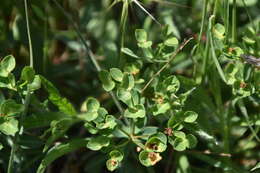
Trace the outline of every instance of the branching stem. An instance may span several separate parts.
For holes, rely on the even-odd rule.
[[[146,84],[141,91],[141,93],[143,93],[155,78],[156,77],[166,68],[177,55],[193,38],[192,36],[191,38],[188,38],[190,39],[184,41],[177,49],[173,54],[166,64],[163,66],[162,67],[158,72],[154,74],[151,78]]]

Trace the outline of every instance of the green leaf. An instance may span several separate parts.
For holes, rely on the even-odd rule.
[[[15,59],[12,55],[7,55],[9,56],[4,57],[2,61],[0,63],[0,76],[4,77],[8,77],[9,73],[11,73],[15,67],[16,64]]]
[[[157,115],[166,113],[171,107],[169,103],[164,103],[162,104],[157,104],[154,106],[152,112],[153,110],[153,115],[156,116]]]
[[[181,111],[179,112],[178,112],[172,116],[171,117],[168,121],[167,125],[169,126],[167,127],[174,127],[175,125],[183,122],[183,117],[184,119],[183,112]]]
[[[198,143],[197,139],[194,135],[190,134],[189,133],[186,137],[186,138],[188,142],[188,143],[187,147],[191,149],[192,148],[196,147],[197,143]]]
[[[53,142],[64,135],[66,132],[74,123],[79,122],[79,120],[74,118],[68,117],[70,118],[66,118],[60,119],[56,121],[52,121],[51,123],[51,127],[46,131],[51,131],[51,135],[47,140],[45,143],[45,145],[43,151],[44,152],[48,149]]]
[[[97,124],[97,128],[100,129],[106,129],[107,128],[112,129],[117,125],[115,117],[112,115],[107,115],[105,119],[105,122],[104,122]]]
[[[149,151],[158,152],[162,152],[166,150],[167,146],[167,137],[162,133],[160,132],[154,135],[149,138],[145,145],[146,150]]]
[[[164,44],[168,46],[173,47],[177,46],[179,43],[177,38],[175,37],[170,37],[172,38],[168,38],[168,39],[164,41]]]
[[[123,153],[118,150],[114,150],[109,153],[111,159],[117,160],[117,161],[121,162],[122,161],[124,157]]]
[[[37,173],[44,173],[47,166],[51,164],[53,161],[62,156],[66,154],[74,151],[78,149],[86,146],[88,141],[88,139],[75,139],[63,144],[65,143],[62,143],[58,145],[56,145],[48,151],[48,152],[42,160],[40,165],[37,170]]]
[[[41,87],[41,79],[39,75],[36,75],[33,80],[32,83],[31,82],[28,86],[30,91],[34,91],[40,89]]]
[[[118,169],[119,164],[123,159],[124,156],[123,155],[120,151],[116,150],[114,150],[109,153],[110,157],[110,158],[106,163],[106,165],[109,171],[114,171],[117,167]]]
[[[213,29],[214,36],[219,39],[221,40],[224,39],[225,29],[225,27],[221,24],[217,23]]]
[[[139,47],[144,49],[144,51],[143,49],[144,53],[147,57],[151,57],[152,53],[148,51],[151,51],[147,49],[150,48],[151,48],[152,44],[152,41],[145,41],[147,42],[142,42],[138,43],[138,45]]]
[[[187,145],[187,140],[182,138],[176,138],[172,141],[173,140],[169,140],[169,141],[175,150],[180,151],[184,151],[186,149]]]
[[[93,134],[97,134],[99,130],[95,127],[93,127],[95,126],[90,123],[86,122],[84,125],[84,126],[88,131],[89,133]]]
[[[184,113],[184,118],[185,116],[184,121],[184,122],[189,123],[194,123],[198,117],[198,114],[196,112],[190,111],[188,111]]]
[[[127,63],[124,67],[124,71],[133,75],[139,74],[140,71],[143,65],[141,61],[137,61],[133,63]]]
[[[260,162],[259,162],[249,171],[255,171],[256,169],[260,169]]]
[[[6,135],[10,135],[14,136],[17,131],[18,133],[19,128],[18,130],[18,121],[16,119],[12,118],[5,120],[4,122],[0,124],[0,131]]]
[[[100,104],[98,100],[92,97],[89,97],[86,101],[85,105],[86,103],[86,111],[92,111],[90,112],[97,111],[98,111],[99,107],[100,109]]]
[[[29,83],[30,83],[34,80],[35,72],[33,68],[29,66],[25,66],[22,71],[21,75],[21,79],[28,82]]]
[[[235,64],[231,63],[229,64],[225,67],[225,75],[227,80],[227,84],[230,85],[234,84],[237,79],[236,78],[236,74],[237,74],[239,70]]]
[[[246,97],[252,95],[255,91],[255,90],[254,86],[250,83],[246,83],[243,81],[238,81],[240,80],[236,81],[235,82],[233,86],[233,91],[232,89],[233,94],[241,97]]]
[[[141,130],[141,135],[145,136],[149,136],[153,135],[158,132],[159,127],[153,126],[145,126],[147,127],[143,127]]]
[[[144,118],[146,113],[145,109],[143,105],[137,105],[131,108],[126,109],[124,115],[125,117],[130,118],[135,118],[133,119],[138,118]]]
[[[158,161],[159,162],[162,158],[159,153],[145,151],[141,151],[139,155],[139,160],[141,163],[143,165],[147,167],[155,165]]]
[[[0,142],[0,152],[3,148],[3,146]]]
[[[88,148],[94,151],[100,150],[101,148],[106,147],[110,144],[110,141],[108,137],[104,136],[96,136],[98,137],[91,138],[91,139],[87,145],[87,149]]]
[[[7,78],[3,77],[0,76],[0,88],[7,88],[13,90],[17,91],[15,90],[17,90],[15,87],[16,84],[14,75],[11,73],[10,73]]]
[[[123,79],[123,74],[121,70],[117,68],[111,68],[110,70],[110,74],[114,80],[119,81],[117,82],[121,82]]]
[[[131,98],[131,92],[126,90],[122,88],[119,88],[117,91],[117,96],[119,99],[120,100],[127,104],[127,103]]]
[[[42,76],[40,76],[41,82],[47,92],[48,92],[49,96],[48,96],[50,101],[59,108],[60,111],[64,113],[69,115],[73,115],[73,116],[77,114],[76,110],[75,109],[71,103],[65,98],[60,96],[60,94],[59,92],[52,83]]]
[[[147,34],[145,30],[143,29],[136,29],[135,32],[135,36],[137,41],[140,42],[146,42],[147,40]]]
[[[10,100],[5,100],[0,106],[0,113],[4,115],[5,116],[10,116],[18,114],[22,112],[23,112],[24,109],[24,105],[20,104],[18,104],[13,100],[12,100],[8,99]]]
[[[95,120],[98,116],[98,114],[99,116],[98,111],[100,107],[100,104],[98,100],[92,97],[89,97],[83,104],[81,108],[81,111],[84,111],[84,113],[81,113],[79,116],[85,120],[89,122]]]
[[[236,0],[237,6],[240,7],[245,7],[246,4],[246,7],[248,7],[256,5],[256,3],[259,1],[257,0]],[[232,4],[233,4],[233,0],[229,0],[229,3]],[[245,2],[245,5],[244,4]]]
[[[106,109],[102,107],[100,107],[97,112],[98,112],[98,118],[93,121],[97,124],[98,123],[104,122],[105,118],[108,113]]]
[[[250,45],[252,45],[256,43],[256,41],[246,36],[245,36],[242,38],[244,42]]]
[[[178,161],[179,163],[179,168],[177,170],[178,173],[189,173],[190,171],[190,165],[188,159],[189,158],[185,155],[181,155]]]
[[[176,136],[178,138],[185,139],[186,138],[186,134],[184,132],[180,131],[174,131],[174,136]]]
[[[102,83],[102,85],[105,91],[109,91],[113,90],[113,89],[115,86],[115,82],[113,81],[109,72],[105,70],[103,70],[99,72],[99,77]]]
[[[139,58],[136,54],[135,55],[133,51],[127,48],[122,48],[122,52],[127,55],[134,58],[138,59]]]
[[[124,73],[123,79],[121,84],[121,88],[125,89],[125,90],[129,91],[134,87],[135,83],[135,82],[134,78],[132,74]]]
[[[83,113],[79,114],[79,117],[85,120],[86,121],[90,122],[94,120],[98,117],[98,112],[96,111],[90,112],[92,111],[90,111]]]
[[[163,82],[163,85],[166,90],[167,91],[172,93],[176,93],[178,91],[180,87],[180,83],[176,76],[171,76],[167,77]]]

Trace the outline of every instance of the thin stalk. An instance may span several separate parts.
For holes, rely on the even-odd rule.
[[[219,0],[215,0],[214,8],[213,15],[216,16],[217,14],[218,8]],[[214,20],[214,22],[215,22],[215,21]]]
[[[154,18],[156,17],[154,17],[141,5],[139,1],[135,0],[132,0],[132,2],[133,2],[142,10],[154,21],[161,27],[162,26],[159,21]]]
[[[21,124],[23,123],[24,118],[26,115],[28,111],[28,109],[30,102],[31,95],[29,87],[27,85],[27,94],[25,98],[24,105],[24,111],[22,112],[18,126],[19,126],[19,132],[16,133],[14,139],[12,147],[10,156],[8,165],[8,169],[7,172],[9,173],[13,173],[14,161],[14,157],[16,149],[17,151],[18,146],[18,142],[20,135],[21,133],[22,135],[23,128]],[[33,67],[33,53],[30,31],[29,20],[28,13],[28,9],[27,0],[24,0],[25,12],[26,16],[27,32],[29,43],[30,62],[30,67],[34,68]]]
[[[74,21],[70,15],[66,11],[56,0],[52,0],[55,4],[62,12],[72,24],[72,26],[76,32],[85,48],[88,56],[91,60],[95,67],[98,72],[100,72],[102,70],[99,64],[96,60],[93,53],[89,47],[86,41],[82,35],[80,31],[79,27]],[[111,90],[109,93],[111,96],[121,115],[123,116],[124,111],[120,103],[113,92]],[[124,117],[123,117],[126,124],[129,124],[128,120]]]
[[[201,54],[202,53],[201,48],[201,42],[203,34],[204,33],[206,20],[207,14],[208,0],[204,0],[203,6],[203,10],[201,22],[200,32],[199,35],[197,47],[194,47],[194,51],[192,51],[191,56],[192,57],[193,57],[193,52],[198,52]],[[193,72],[193,76],[195,76],[197,71],[197,65],[198,63],[196,59],[195,58],[191,58],[193,59],[194,65]],[[203,59],[203,66],[206,61],[205,60],[205,56],[202,55]],[[205,70],[201,71],[203,72]],[[205,68],[201,68],[203,69]],[[196,48],[196,51],[195,50]]]
[[[131,120],[131,135],[134,136],[135,134],[135,124],[134,120]]]
[[[210,44],[209,34],[207,34],[207,37],[205,51],[203,56],[202,69],[202,74],[204,77],[208,63],[209,52]]]
[[[157,76],[166,68],[177,55],[193,38],[192,36],[191,38],[188,38],[190,39],[184,41],[177,49],[173,54],[166,64],[161,67],[158,72],[154,74],[151,78],[146,84],[141,91],[142,94],[144,91],[150,84],[155,78]]]
[[[26,19],[27,34],[28,38],[29,45],[30,61],[30,67],[34,68],[33,67],[34,62],[33,57],[33,53],[32,44],[30,32],[30,28],[28,14],[28,9],[27,0],[24,0],[25,11]]]
[[[248,126],[253,135],[258,142],[260,142],[260,138],[258,136],[256,132],[251,125],[250,122],[246,107],[245,106],[243,100],[239,100],[238,102],[238,106],[239,106],[241,112],[245,118]]]
[[[202,17],[200,30],[198,44],[198,49],[200,49],[200,46],[202,37],[204,30],[204,28],[206,20],[207,12],[208,0],[204,0],[203,7],[203,12]]]
[[[229,5],[229,0],[224,0],[224,22],[226,35],[225,40],[226,43],[228,41],[229,29],[229,24],[230,26],[229,19],[229,14],[230,10]]]
[[[236,34],[237,30],[236,29],[237,23],[236,19],[237,21],[236,16],[237,12],[236,5],[236,0],[233,0],[232,16],[232,40],[231,40],[233,44],[236,42]]]
[[[124,48],[125,32],[126,28],[126,24],[128,16],[128,6],[129,8],[128,0],[124,0],[126,1],[123,1],[123,5],[122,10],[120,24],[120,37],[119,54],[119,59],[118,57],[119,61],[118,60],[119,64],[119,67],[123,67],[123,66],[125,62],[124,57],[123,59],[123,55],[122,48]]]

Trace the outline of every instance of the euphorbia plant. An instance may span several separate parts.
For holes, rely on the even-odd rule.
[[[139,157],[140,163],[146,166],[152,166],[164,158],[159,154],[166,150],[169,143],[176,151],[182,151],[188,148],[192,148],[196,146],[197,140],[195,136],[187,132],[186,124],[194,124],[198,116],[195,112],[183,110],[188,95],[194,90],[194,86],[188,86],[189,90],[181,88],[184,77],[179,78],[164,71],[163,65],[169,64],[172,59],[170,55],[177,51],[178,43],[177,39],[170,35],[166,35],[167,40],[159,44],[157,49],[151,50],[152,41],[147,41],[147,35],[145,31],[140,29],[136,31],[136,37],[138,44],[143,53],[142,58],[135,54],[135,58],[128,60],[123,69],[113,68],[107,71],[102,69],[98,75],[106,92],[115,92],[115,98],[119,100],[124,114],[111,115],[104,107],[102,107],[97,99],[90,97],[83,103],[78,113],[74,107],[68,100],[60,96],[59,92],[50,81],[39,75],[35,75],[34,70],[30,67],[26,67],[22,70],[20,80],[16,81],[14,75],[11,73],[15,66],[15,61],[14,57],[10,56],[5,57],[1,62],[1,87],[11,90],[18,96],[23,97],[29,92],[32,94],[34,101],[29,105],[36,104],[40,105],[37,110],[29,111],[23,119],[18,117],[24,110],[23,104],[17,99],[4,99],[1,103],[1,114],[2,122],[0,126],[0,130],[7,135],[18,135],[19,126],[24,131],[44,126],[51,126],[43,135],[42,138],[46,140],[43,150],[45,155],[37,171],[42,173],[48,165],[54,160],[64,154],[84,146],[94,151],[101,150],[108,154],[109,158],[106,164],[109,170],[114,171],[123,161],[125,151],[129,146],[129,142],[135,145],[139,150]],[[90,136],[82,139],[73,139],[67,142],[56,145],[52,147],[55,141],[64,136],[70,127],[79,122],[83,122],[85,129],[89,132]],[[48,92],[48,100],[44,100],[58,107],[58,111],[51,111],[50,104],[39,104],[40,100],[33,93],[41,88]],[[153,121],[160,121],[160,126],[150,124]],[[152,64],[163,64],[157,67]],[[42,124],[39,124],[41,120],[46,121]],[[161,69],[161,74],[155,75]],[[129,55],[130,49],[127,49]],[[120,141],[123,140],[123,146]]]

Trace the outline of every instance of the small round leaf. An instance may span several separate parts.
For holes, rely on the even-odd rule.
[[[198,114],[196,112],[190,111],[188,111],[184,113],[184,118],[185,116],[184,121],[184,122],[189,123],[194,123],[198,117]]]
[[[114,86],[115,88],[115,83],[112,79],[109,72],[104,70],[103,70],[99,72],[99,77],[102,83],[102,85],[105,91],[109,91],[113,90]]]
[[[117,82],[121,82],[123,78],[123,74],[121,70],[117,68],[111,68],[110,70],[110,74],[114,80],[119,81]]]
[[[108,137],[102,136],[97,136],[99,137],[90,138],[92,139],[88,142],[87,147],[88,148],[94,151],[100,150],[102,147],[107,147],[110,143],[110,141]]]
[[[188,148],[192,148],[196,147],[197,143],[198,143],[197,139],[194,135],[190,134],[188,134],[186,138],[188,142],[187,148],[188,146]]]
[[[21,75],[21,79],[28,82],[29,83],[33,82],[35,74],[35,72],[33,68],[29,66],[27,66],[23,68]]]

